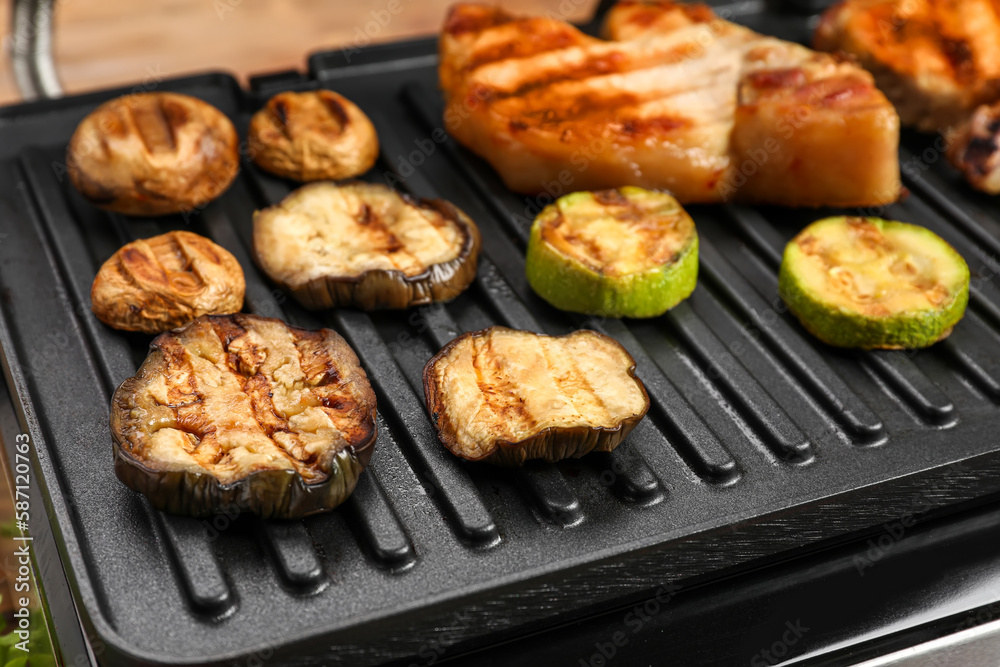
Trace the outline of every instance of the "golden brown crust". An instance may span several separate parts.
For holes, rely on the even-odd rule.
[[[903,124],[925,131],[943,131],[965,120],[978,105],[1000,99],[1000,1],[996,0],[860,0],[842,0],[825,13],[816,31],[814,41],[819,50],[851,54],[873,74],[879,86],[896,106]]]
[[[316,309],[353,305],[364,309],[401,308],[453,299],[467,287],[475,277],[481,240],[477,226],[464,213],[446,201],[412,200],[381,184],[319,182],[300,187],[277,205],[254,214],[254,254],[259,265],[271,279],[285,287],[306,307]]]
[[[204,314],[227,314],[237,312],[242,308],[245,289],[245,279],[238,261],[225,249],[206,238],[187,231],[175,231],[147,239],[138,240],[125,245],[103,264],[94,281],[91,292],[92,310],[101,321],[117,329],[150,333],[160,333],[183,325]]]
[[[617,447],[647,412],[650,400],[642,383],[635,375],[635,361],[616,340],[594,331],[578,331],[565,336],[551,337],[497,326],[480,331],[467,333],[450,342],[424,366],[423,381],[427,408],[443,444],[458,457],[501,465],[521,465],[527,460],[540,458],[551,461],[582,456],[592,451],[610,451]]]
[[[252,117],[249,129],[249,142],[255,163],[265,170],[286,178],[304,182],[322,180],[339,180],[360,175],[372,167],[377,159],[379,147],[375,129],[369,118],[351,101],[332,91],[319,90],[302,93],[285,92],[275,95]]]
[[[130,215],[160,215],[193,210],[216,198],[227,189],[238,172],[238,137],[231,121],[218,109],[196,98],[176,93],[154,92],[135,94],[107,101],[80,122],[67,148],[67,169],[74,186],[90,201],[101,208]]]
[[[364,467],[370,457],[376,434],[376,398],[355,353],[336,332],[326,329],[310,331],[284,325],[280,320],[244,314],[202,317],[183,328],[160,335],[153,341],[149,355],[135,376],[122,383],[112,399],[111,432],[125,457],[150,472],[181,472],[210,476],[225,486],[262,471],[293,471],[309,484],[320,484],[329,478],[338,454],[349,450]]]
[[[509,188],[526,193],[550,191],[553,182],[572,191],[604,189],[626,185],[668,190],[683,203],[740,200],[798,206],[887,204],[901,194],[898,158],[898,115],[863,69],[793,43],[767,37],[716,17],[708,6],[661,2],[621,2],[609,11],[605,26],[610,42],[591,38],[565,22],[543,17],[513,17],[496,8],[464,3],[453,7],[441,38],[440,79],[447,96],[445,123],[457,140],[489,160]]]

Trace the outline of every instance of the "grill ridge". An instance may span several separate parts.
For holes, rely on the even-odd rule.
[[[35,193],[37,202],[44,202],[40,217],[50,240],[56,240],[55,250],[65,271],[64,278],[69,283],[76,310],[83,314],[83,326],[97,355],[105,384],[105,404],[110,404],[110,393],[121,380],[135,372],[135,367],[123,352],[121,341],[89,315],[89,286],[98,268],[69,251],[81,239],[72,237],[75,227],[64,237],[64,230],[55,230],[52,220],[58,213],[51,208],[64,205],[64,196],[51,181],[40,181],[35,175],[51,173],[38,152],[29,151],[24,158],[29,176],[28,183]],[[183,587],[193,607],[214,616],[223,616],[234,611],[236,601],[202,527],[193,520],[157,513],[144,498],[142,505],[152,524],[157,526],[162,540],[166,545],[176,567]],[[135,240],[125,225],[114,223],[122,244]]]
[[[811,213],[736,207],[693,210],[705,242],[702,282],[679,327],[670,317],[646,321],[604,321],[556,312],[535,296],[525,281],[522,252],[530,220],[544,201],[511,195],[483,162],[429,131],[439,127],[432,42],[366,51],[365,67],[330,70],[324,53],[309,61],[314,81],[297,76],[290,85],[303,89],[327,80],[377,120],[386,141],[379,166],[368,178],[399,177],[407,160],[418,168],[401,181],[418,195],[440,194],[468,212],[484,231],[484,265],[471,290],[445,306],[392,314],[340,310],[320,315],[305,312],[261,276],[250,262],[252,209],[279,201],[291,188],[247,163],[228,193],[186,221],[174,216],[143,221],[99,213],[51,171],[75,125],[96,104],[125,90],[0,111],[0,174],[22,174],[29,190],[18,192],[16,178],[0,179],[0,213],[33,221],[10,229],[0,246],[0,337],[15,391],[34,437],[72,590],[63,594],[106,644],[108,664],[242,663],[256,651],[273,649],[276,664],[367,664],[416,655],[433,633],[449,627],[459,642],[447,657],[495,640],[574,620],[599,605],[635,599],[665,582],[713,578],[821,539],[836,538],[913,511],[914,497],[941,507],[1000,491],[1000,455],[993,438],[1000,413],[995,296],[984,289],[949,342],[911,356],[840,352],[815,343],[788,314],[756,323],[776,296],[776,271],[785,239]],[[132,235],[152,235],[172,227],[200,230],[234,253],[247,271],[247,309],[308,326],[331,325],[356,349],[379,395],[380,441],[371,466],[342,510],[275,527],[245,516],[213,538],[196,522],[179,521],[185,537],[120,484],[92,451],[107,451],[105,396],[144,357],[147,338],[111,332],[94,321],[84,306],[96,264]],[[463,463],[440,447],[422,404],[419,371],[427,357],[452,335],[500,321],[558,334],[586,326],[612,335],[632,353],[652,399],[650,415],[614,453],[515,472]],[[978,236],[920,186],[969,202],[972,222],[988,232],[995,223],[982,218],[983,198],[961,192],[934,164],[913,194],[923,202],[889,210],[944,230],[965,247]],[[163,89],[191,93],[218,106],[242,127],[262,100],[220,74],[163,82]],[[781,422],[786,445],[807,444],[813,457],[807,465],[785,465],[755,415],[767,403],[769,427]],[[36,355],[51,331],[67,334],[68,343],[43,364]],[[837,409],[856,401],[857,425]],[[748,13],[765,22],[770,12],[759,2]],[[882,426],[869,442],[857,424]],[[986,273],[989,252],[969,255]],[[727,347],[748,340],[746,355]],[[706,334],[701,351],[688,339]],[[720,361],[705,358],[719,347],[724,353]],[[752,410],[739,399],[752,392]],[[711,372],[716,362],[731,376]]]

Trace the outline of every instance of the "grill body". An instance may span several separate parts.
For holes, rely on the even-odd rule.
[[[484,238],[479,274],[472,288],[450,304],[397,312],[306,312],[256,270],[251,257],[252,211],[279,202],[291,186],[246,164],[228,193],[192,215],[138,220],[103,213],[82,200],[65,177],[64,148],[76,124],[99,104],[129,88],[0,109],[0,347],[12,400],[5,429],[30,433],[35,490],[36,508],[36,554],[57,622],[68,628],[78,615],[95,659],[105,664],[375,664],[399,659],[426,664],[519,636],[592,616],[598,610],[661,597],[780,559],[902,517],[944,511],[1000,492],[1000,295],[994,286],[1000,230],[991,200],[971,191],[947,168],[931,137],[905,135],[902,156],[911,197],[876,214],[926,225],[965,256],[975,276],[969,314],[947,341],[920,353],[840,352],[816,343],[782,308],[775,289],[782,246],[809,221],[838,212],[719,206],[690,207],[701,237],[701,280],[692,297],[663,317],[645,321],[594,320],[557,312],[532,294],[524,276],[523,251],[532,217],[552,198],[527,198],[507,192],[489,167],[447,138],[442,123],[432,40],[313,55],[309,73],[259,77],[247,91],[221,73],[164,81],[159,88],[195,95],[221,108],[244,134],[250,114],[278,90],[331,87],[359,104],[377,125],[383,156],[368,177],[419,196],[448,198],[478,222]],[[110,331],[89,313],[89,287],[99,265],[125,242],[174,229],[203,233],[233,253],[247,272],[247,310],[306,327],[332,326],[357,350],[379,396],[379,441],[371,465],[349,502],[333,513],[292,522],[266,522],[237,514],[203,521],[161,515],[114,479],[108,423],[109,394],[142,362],[150,338]],[[588,326],[614,337],[631,352],[652,399],[650,414],[614,454],[506,471],[457,461],[439,445],[423,407],[420,373],[424,362],[452,337],[495,323],[557,335]],[[732,18],[781,37],[806,40],[806,19],[743,2]],[[82,638],[64,651],[85,653]]]

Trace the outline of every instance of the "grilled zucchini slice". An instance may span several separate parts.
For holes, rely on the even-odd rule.
[[[400,308],[453,299],[471,283],[475,276],[481,240],[476,224],[455,206],[443,200],[413,200],[384,185],[358,182],[346,184],[319,182],[299,188],[275,206],[254,214],[254,249],[258,263],[271,279],[289,289],[305,307],[315,309],[354,306],[364,309]]]
[[[533,224],[527,250],[526,271],[529,283],[542,298],[562,310],[613,317],[647,318],[661,315],[691,294],[696,285],[698,269],[698,239],[693,220],[671,195],[635,187],[623,187],[616,190],[573,193],[562,197],[539,214]]]
[[[294,518],[333,508],[349,497],[372,454],[376,437],[376,397],[355,353],[336,332],[326,329],[312,331],[291,327],[278,320],[239,313],[227,316],[202,316],[185,327],[157,336],[137,374],[123,382],[112,397],[111,420],[116,474],[123,483],[146,496],[155,508],[176,514],[203,516],[235,510],[254,513],[267,518]]]
[[[873,349],[906,349],[927,347],[946,337],[963,316],[968,300],[970,273],[966,262],[949,244],[929,230],[915,225],[876,218],[832,217],[811,224],[789,243],[785,250],[779,276],[779,293],[791,311],[811,333],[824,342],[839,347]]]
[[[443,444],[454,454],[465,459],[504,465],[520,465],[530,459],[556,460],[582,456],[592,451],[610,451],[618,446],[648,411],[649,399],[642,383],[635,375],[635,361],[617,341],[589,329],[555,337],[501,327],[493,327],[455,338],[425,365],[423,378],[427,407]]]

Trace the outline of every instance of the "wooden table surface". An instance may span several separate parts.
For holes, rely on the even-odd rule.
[[[117,85],[125,85],[212,69],[231,71],[240,77],[292,68],[304,69],[307,53],[323,49],[347,48],[437,32],[452,0],[354,0],[345,3],[326,0],[77,0],[56,0],[54,52],[58,71],[66,92],[76,92]],[[596,5],[595,0],[500,0],[499,4],[515,12],[551,14],[577,22],[588,17]],[[20,100],[11,72],[9,56],[10,2],[6,0],[0,13],[0,34],[4,34],[3,65],[0,69],[0,105]]]

